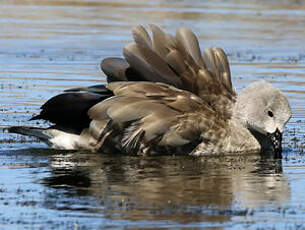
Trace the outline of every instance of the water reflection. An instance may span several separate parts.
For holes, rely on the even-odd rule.
[[[232,215],[243,216],[249,215],[252,209],[262,207],[267,204],[275,207],[282,205],[290,199],[290,190],[289,185],[282,171],[281,161],[262,157],[258,155],[217,157],[218,158],[196,158],[185,156],[141,157],[118,155],[114,156],[82,152],[67,154],[60,154],[52,156],[51,169],[51,176],[44,179],[45,185],[55,188],[65,189],[73,195],[90,196],[98,197],[102,205],[106,206],[106,211],[110,218],[115,218],[133,220],[159,220],[166,219],[176,221],[180,223],[188,223],[202,221],[228,221]]]

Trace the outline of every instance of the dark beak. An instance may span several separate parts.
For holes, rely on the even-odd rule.
[[[275,158],[281,159],[282,157],[282,134],[277,128],[275,132],[268,135],[270,138],[272,144],[272,148],[273,152]]]

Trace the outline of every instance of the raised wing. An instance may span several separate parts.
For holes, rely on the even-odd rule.
[[[217,112],[228,118],[231,116],[231,107],[235,99],[236,93],[232,85],[229,64],[226,55],[222,49],[216,47],[207,49],[201,54],[200,48],[197,38],[189,29],[183,28],[178,29],[175,37],[163,31],[155,25],[151,25],[152,37],[143,26],[138,26],[133,29],[134,42],[129,44],[124,48],[123,53],[126,60],[109,58],[104,60],[101,65],[103,69],[108,76],[108,81],[144,80],[146,81],[167,83],[180,89],[189,91],[203,99],[206,102]]]

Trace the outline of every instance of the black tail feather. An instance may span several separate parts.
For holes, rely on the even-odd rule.
[[[113,95],[105,94],[89,93],[88,87],[86,92],[67,92],[56,96],[48,100],[41,108],[42,110],[39,115],[32,117],[31,120],[43,119],[44,120],[49,121],[59,126],[72,129],[77,133],[81,132],[82,129],[89,126],[90,119],[87,113],[90,108],[94,105],[103,100]]]
[[[28,136],[32,136],[40,139],[45,141],[51,138],[47,135],[42,131],[45,131],[45,129],[41,128],[30,127],[20,126],[12,126],[14,127],[10,127],[6,130],[11,133],[15,133]]]

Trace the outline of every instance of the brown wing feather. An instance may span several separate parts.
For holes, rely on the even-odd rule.
[[[138,72],[143,76],[144,80],[155,82],[162,82],[171,84],[177,86],[181,84],[179,79],[162,58],[149,47],[140,45],[136,43],[131,43],[124,47],[123,52],[124,55],[129,64]]]
[[[136,43],[146,47],[152,47],[152,41],[148,33],[144,27],[140,25],[139,25],[135,27],[134,27],[132,32],[134,40]]]
[[[207,70],[212,73],[212,75],[216,77],[226,88],[233,96],[235,92],[232,85],[231,78],[230,69],[227,57],[225,53],[221,48],[213,47],[205,50],[203,54],[204,61],[206,65]]]
[[[160,56],[161,57],[166,57],[170,50],[168,44],[165,45],[164,42],[167,42],[167,37],[163,30],[159,27],[154,25],[150,25],[150,28],[152,32],[153,38],[153,48],[157,54],[158,53]]]
[[[108,84],[107,88],[112,91],[116,95],[121,96],[125,96],[150,99],[151,100],[157,100],[160,102],[165,104],[175,110],[183,112],[187,112],[194,111],[203,106],[209,107],[207,103],[200,98],[193,94],[187,91],[176,88],[167,84],[162,83],[140,82],[117,82]]]
[[[195,35],[189,29],[183,28],[178,29],[175,37],[168,34],[155,25],[151,25],[152,37],[148,45],[142,40],[147,40],[148,33],[142,26],[140,31],[137,26],[133,32],[136,42],[131,45],[127,45],[124,50],[124,55],[126,59],[133,68],[140,71],[146,81],[150,81],[167,83],[181,89],[189,91],[197,95],[207,102],[215,110],[228,119],[231,115],[230,109],[235,99],[236,93],[232,85],[229,64],[226,56],[223,50],[219,48],[211,48],[206,50],[202,56],[198,41]],[[141,39],[138,37],[146,37]]]
[[[129,65],[127,61],[123,59],[119,58],[105,58],[101,63],[101,68],[103,71],[107,76],[107,82],[118,81],[124,81],[128,80],[125,73],[129,67]]]
[[[190,55],[195,63],[199,66],[204,67],[204,63],[202,58],[198,40],[197,39],[197,38],[189,29],[185,28],[179,28],[176,33],[176,40],[180,47],[180,52],[183,51],[186,55]]]
[[[141,82],[113,82],[108,85],[108,89],[114,93],[114,96],[95,105],[88,112],[90,118],[97,124],[101,126],[105,124],[97,121],[107,121],[111,120],[113,127],[120,136],[123,150],[127,152],[135,151],[139,153],[152,146],[181,146],[186,145],[195,141],[200,137],[198,123],[202,116],[194,116],[189,123],[189,114],[193,114],[205,110],[204,114],[211,115],[205,119],[210,119],[214,113],[202,99],[191,93],[163,83]],[[92,124],[92,129],[96,127]],[[103,137],[99,138],[104,141]]]

